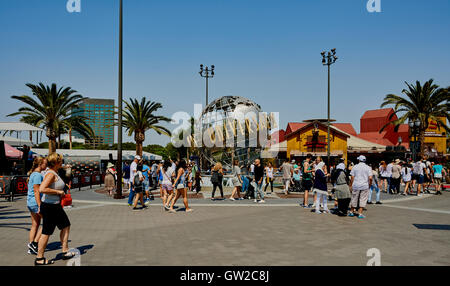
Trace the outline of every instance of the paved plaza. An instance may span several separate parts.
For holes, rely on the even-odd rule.
[[[212,201],[206,198],[189,200],[194,212],[185,214],[182,201],[177,202],[178,213],[171,214],[163,210],[161,200],[157,197],[146,210],[132,212],[124,200],[114,200],[90,188],[73,193],[73,208],[66,210],[71,221],[70,247],[77,248],[81,251],[81,265],[88,266],[100,265],[189,266],[203,265],[262,266],[315,265],[367,265],[367,251],[372,248],[380,249],[382,265],[450,265],[450,192],[444,192],[443,196],[427,195],[422,197],[390,195],[383,194],[384,205],[368,205],[365,220],[324,214],[319,215],[298,206],[299,198],[280,198],[274,195],[263,204],[255,204],[251,201]],[[17,198],[15,202],[0,201],[0,265],[33,265],[34,256],[26,254],[28,233],[31,223],[24,198]],[[49,249],[46,253],[46,258],[58,258],[61,251],[58,231],[49,240]],[[59,259],[55,264],[63,266],[66,262]]]

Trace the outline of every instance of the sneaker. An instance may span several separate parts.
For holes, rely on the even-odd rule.
[[[423,196],[423,194],[419,194],[416,196],[421,197]]]
[[[358,219],[363,219],[366,217],[364,215],[360,214],[358,215]]]
[[[28,254],[38,255],[37,254],[37,250],[38,250],[36,246],[32,243],[30,243],[26,246],[28,246]]]
[[[135,211],[139,211],[140,209],[136,207],[132,207],[134,208],[131,210]]]
[[[192,212],[194,210],[192,209],[188,209],[190,210],[186,210],[186,212]]]
[[[367,202],[367,204],[372,205],[370,204],[374,204],[371,202]]]
[[[235,199],[234,198],[230,198],[230,201],[235,201]]]
[[[378,205],[380,205],[383,204],[379,201],[375,203]]]
[[[254,203],[257,203],[258,202],[256,198],[254,201]]]
[[[266,201],[262,200],[257,203],[266,203],[264,202]]]
[[[144,202],[144,207],[148,207],[146,206],[150,204],[150,200]]]
[[[355,214],[351,212],[347,215],[350,217],[354,217],[355,215]]]
[[[320,211],[315,211],[316,214],[322,214],[322,212]]]

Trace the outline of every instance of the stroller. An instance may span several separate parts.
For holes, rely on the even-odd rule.
[[[302,181],[299,181],[291,180],[290,185],[288,191],[291,192],[304,192],[304,190],[303,186]]]
[[[255,197],[255,189],[253,185],[251,184],[253,180],[254,179],[248,176],[246,178],[248,181],[247,189],[245,195],[244,194],[244,199],[254,199]]]

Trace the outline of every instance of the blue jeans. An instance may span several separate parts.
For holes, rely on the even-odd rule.
[[[135,195],[133,186],[131,183],[130,188],[128,203],[129,205],[133,204],[134,195]]]
[[[391,193],[392,187],[393,187],[391,183],[391,177],[388,177],[387,180],[388,185],[388,189],[387,192],[390,193]]]
[[[248,189],[249,181],[245,176],[241,176],[242,182],[242,192],[246,192]]]
[[[259,198],[258,197],[258,192],[262,201],[263,199],[264,201],[264,192],[262,190],[262,183],[260,184],[255,183],[257,182],[252,182],[252,183],[255,188],[255,199]]]
[[[376,202],[379,202],[380,201],[380,197],[381,193],[380,194],[380,189],[377,184],[372,184],[371,188],[370,186],[369,195],[368,202],[370,203],[372,200],[372,191],[375,190],[376,192]]]

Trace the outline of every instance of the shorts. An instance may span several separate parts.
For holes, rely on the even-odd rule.
[[[139,187],[133,187],[133,190],[136,194],[143,193],[144,189],[143,185]]]
[[[442,178],[438,177],[440,178],[436,178],[435,176],[434,180],[435,184],[440,185],[442,184]]]
[[[303,180],[302,182],[304,190],[306,191],[310,191],[311,190],[313,185],[312,180]]]
[[[416,179],[418,184],[423,184],[424,182],[424,175],[416,175]]]
[[[52,235],[56,227],[61,230],[71,225],[69,220],[63,208],[60,204],[52,204],[42,203],[40,208],[40,212],[42,216],[43,220],[42,230],[42,234],[47,235]]]
[[[178,189],[182,189],[186,188],[184,183],[179,183],[176,187],[177,191]]]
[[[124,183],[128,185],[130,182],[130,178],[124,178],[123,181],[124,179]]]
[[[168,191],[172,191],[173,190],[173,186],[170,184],[162,184],[161,187],[162,185],[162,190]]]
[[[289,179],[283,178],[283,186],[286,187],[286,183],[290,183],[291,180]]]
[[[142,182],[143,184],[143,190],[148,191],[149,189],[149,181],[150,180],[146,179]]]
[[[351,203],[351,207],[356,208],[359,206],[361,208],[362,208],[366,207],[369,196],[369,190],[353,190],[352,192]]]
[[[31,206],[27,206],[29,211],[32,213],[38,213],[39,211],[39,206],[37,205],[29,205]]]

